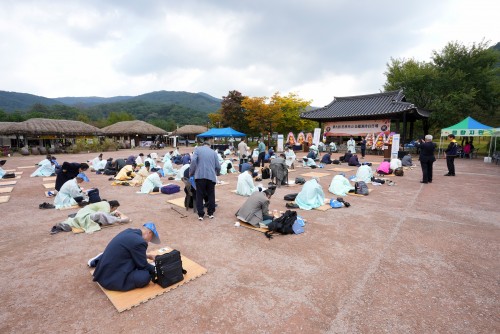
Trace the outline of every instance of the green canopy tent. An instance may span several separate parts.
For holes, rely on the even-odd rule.
[[[455,135],[457,137],[465,136],[470,137],[478,137],[487,136],[492,137],[494,128],[483,124],[475,120],[469,116],[460,122],[447,128],[441,129],[441,135],[438,156],[438,158],[441,152],[441,148],[443,137],[446,137],[451,134]],[[491,141],[490,144],[490,148],[488,151],[488,155],[490,155],[491,147]]]

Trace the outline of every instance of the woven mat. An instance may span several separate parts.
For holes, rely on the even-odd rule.
[[[81,208],[77,205],[75,205],[73,206],[60,208],[57,210],[65,210],[76,209]]]
[[[23,169],[34,168],[37,166],[33,165],[31,166],[24,166],[18,167],[16,168]]]
[[[264,233],[268,231],[268,229],[266,228],[258,228],[250,224],[241,221],[237,221],[239,222],[241,227],[243,227],[260,232]]]
[[[44,188],[47,189],[54,189],[55,187],[55,183],[49,183],[47,184],[43,184]]]
[[[188,272],[184,276],[184,280],[166,288],[163,288],[157,284],[151,282],[146,287],[124,292],[107,290],[99,285],[102,290],[114,306],[118,312],[122,312],[126,310],[129,310],[133,307],[137,306],[187,283],[207,273],[207,269],[186,257],[182,255],[181,256],[183,268]],[[169,247],[167,252],[172,250]],[[93,268],[90,273],[93,274]]]
[[[12,192],[13,188],[14,187],[3,187],[1,188],[0,189],[0,193],[8,193]]]
[[[330,171],[343,172],[347,172],[352,171],[355,169],[347,168],[338,167],[334,168],[328,169]]]
[[[347,193],[348,196],[353,196],[364,197],[368,195],[364,195],[352,193]],[[375,189],[367,189],[369,190],[369,194]]]
[[[4,182],[0,182],[0,186],[3,186],[14,185],[18,182],[16,181],[6,181]]]
[[[56,176],[52,176],[54,177],[45,177],[41,180],[44,182],[51,181],[56,181]]]
[[[310,173],[301,174],[302,176],[311,177],[321,177],[330,175],[329,173],[313,172],[308,172]]]
[[[14,172],[16,176],[21,175],[25,172],[19,171],[21,172]]]
[[[0,203],[5,203],[9,201],[10,197],[10,195],[6,195],[8,196],[0,196]]]
[[[184,197],[179,197],[181,198],[172,199],[167,201],[167,203],[173,204],[182,208],[185,208],[184,203]],[[218,202],[219,200],[220,199],[215,199],[215,202]]]
[[[118,223],[107,225],[102,225],[101,228],[102,229],[117,226],[124,225],[132,222],[132,220],[128,221],[130,222],[124,223]],[[72,227],[72,231],[74,234],[78,234],[86,232],[84,230],[80,228]],[[124,218],[128,218],[127,216],[123,215],[122,214],[122,219]]]
[[[11,169],[7,170],[4,170],[6,174],[7,173],[15,173],[15,169]]]

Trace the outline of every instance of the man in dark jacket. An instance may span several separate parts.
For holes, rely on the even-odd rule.
[[[450,143],[445,151],[446,155],[446,160],[447,164],[448,172],[445,176],[455,176],[455,171],[454,160],[458,153],[458,145],[455,139],[455,135],[451,134],[447,136],[450,141]]]
[[[154,223],[148,222],[140,229],[127,229],[121,232],[111,240],[103,253],[88,261],[88,266],[96,268],[93,274],[94,278],[93,280],[99,283],[103,288],[116,291],[128,291],[137,288],[141,288],[149,284],[154,273],[154,266],[146,261],[148,258],[154,261],[154,256],[146,253],[149,241],[156,244],[160,243],[159,236]]]
[[[422,170],[423,178],[420,182],[425,184],[432,183],[433,175],[433,164],[436,160],[434,155],[435,147],[436,149],[436,144],[432,142],[432,135],[425,135],[425,141],[419,138],[419,143],[415,146],[420,149],[420,154],[419,158]]]
[[[59,172],[57,175],[55,183],[55,188],[58,192],[62,186],[65,182],[75,178],[79,173],[82,173],[88,170],[89,166],[87,163],[79,163],[73,162],[75,163],[64,162],[61,167]]]

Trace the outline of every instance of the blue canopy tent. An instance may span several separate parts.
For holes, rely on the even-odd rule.
[[[202,138],[213,138],[218,137],[216,138],[227,137],[239,138],[247,136],[246,135],[246,134],[239,132],[229,127],[225,128],[213,128],[203,133],[198,135],[197,137]]]

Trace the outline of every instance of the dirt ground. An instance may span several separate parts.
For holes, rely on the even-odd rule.
[[[420,184],[421,168],[406,171],[404,177],[393,177],[396,186],[370,186],[374,191],[367,197],[347,196],[352,207],[326,211],[298,211],[308,221],[304,234],[280,236],[268,241],[262,233],[234,226],[234,214],[245,199],[230,192],[236,187],[237,174],[222,176],[229,184],[215,188],[219,201],[215,219],[200,222],[192,211],[183,219],[166,201],[184,194],[154,196],[136,194],[137,188],[110,185],[107,176],[88,173],[91,181],[85,187],[98,187],[102,198],[119,200],[121,211],[134,220],[128,225],[104,229],[93,234],[49,233],[52,226],[77,210],[39,210],[38,204],[52,200],[45,197],[42,178],[29,178],[34,169],[15,169],[24,173],[15,186],[8,203],[1,204],[0,233],[1,284],[0,333],[325,333],[500,333],[499,302],[500,260],[500,166],[484,163],[482,159],[456,159],[457,177],[445,177],[446,163],[441,159],[436,162],[433,184]],[[118,313],[91,277],[86,261],[101,251],[114,236],[127,227],[138,227],[147,221],[156,222],[163,245],[150,245],[150,250],[169,245],[209,270],[206,275],[123,313]],[[5,169],[33,165],[44,157],[38,156],[16,156],[8,159]],[[271,200],[271,209],[285,210],[284,194],[300,191],[299,187],[281,187]],[[84,162],[95,157],[96,153],[74,155],[58,155],[58,161]],[[104,153],[104,157],[118,158],[142,152],[138,149]],[[335,172],[316,169],[330,174],[320,179],[327,198],[336,197],[326,191]],[[367,156],[365,161],[381,162],[382,156]],[[313,170],[298,169],[290,178]]]

